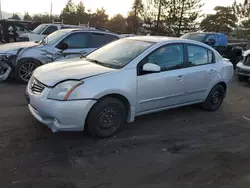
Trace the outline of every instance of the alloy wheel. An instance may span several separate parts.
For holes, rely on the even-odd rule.
[[[19,69],[19,75],[21,79],[27,82],[31,77],[33,72],[37,67],[37,65],[31,62],[29,63],[24,63]]]

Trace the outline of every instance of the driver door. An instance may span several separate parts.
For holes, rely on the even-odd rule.
[[[55,59],[79,57],[84,55],[90,52],[89,43],[90,37],[90,33],[86,32],[80,32],[76,33],[73,33],[69,35],[60,42],[59,44],[61,43],[65,43],[69,46],[68,47],[67,49],[63,51],[57,48],[58,44],[55,48]]]
[[[146,57],[138,66],[138,70],[137,83],[138,87],[137,96],[137,114],[147,113],[146,112],[169,107],[181,104],[185,102],[185,71],[184,44],[171,44],[159,48]],[[146,72],[145,73],[142,69],[144,63],[152,63],[157,65],[161,67],[161,71],[156,73]]]

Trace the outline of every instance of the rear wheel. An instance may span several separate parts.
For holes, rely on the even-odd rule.
[[[205,110],[210,111],[214,111],[218,110],[222,103],[225,97],[225,90],[223,86],[221,85],[216,85],[210,92],[205,102],[203,103],[202,103],[201,107]]]
[[[242,75],[238,74],[237,76],[239,81],[242,82],[246,82],[250,79],[248,78],[250,77]]]
[[[17,81],[24,84],[28,83],[28,82],[31,77],[34,70],[39,66],[40,66],[40,63],[37,62],[33,60],[26,60],[22,61],[18,62],[18,63],[15,69],[15,77]]]
[[[88,116],[87,121],[88,128],[91,135],[96,136],[103,138],[112,136],[113,135],[119,131],[125,123],[126,121],[126,109],[122,102],[114,98],[109,97],[101,100],[96,104],[94,106],[91,110]]]

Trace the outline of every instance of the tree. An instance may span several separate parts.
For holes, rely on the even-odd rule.
[[[194,22],[201,16],[200,14],[200,10],[203,5],[200,0],[168,0],[165,4],[166,13],[166,17],[165,24],[166,22],[168,26],[171,26],[169,28],[173,30],[176,36],[180,36],[180,34],[187,32],[193,31],[199,29],[195,26],[198,24]]]
[[[103,8],[99,9],[97,9],[96,12],[91,15],[90,20],[91,26],[98,27],[103,28],[101,27],[106,27],[107,24],[109,20],[108,19],[109,16],[106,14],[106,10]]]
[[[168,30],[164,23],[165,18],[166,18],[164,10],[165,10],[164,8],[167,0],[147,0],[145,4],[145,9],[143,19],[144,17],[143,24],[144,32],[146,33],[150,33],[154,35],[162,35],[169,34],[167,30]]]
[[[50,23],[51,18],[49,14],[36,14],[34,15],[32,20],[36,22],[43,23]]]
[[[236,26],[237,18],[233,12],[233,11],[232,7],[228,7],[218,6],[214,9],[216,12],[216,14],[210,14],[203,20],[202,21],[200,26],[202,30],[209,32],[222,32],[226,34],[229,34]]]
[[[79,24],[78,20],[77,19],[76,11],[76,7],[74,3],[73,4],[72,0],[68,0],[67,4],[66,5],[62,11],[60,17],[62,20],[63,18],[64,23],[71,24]]]
[[[202,0],[148,0],[146,11],[144,13],[144,29],[151,31],[152,34],[161,35],[170,35],[179,36],[183,33],[188,32],[195,31],[199,29],[197,26],[197,20],[201,15],[200,10],[203,5]]]
[[[126,31],[126,19],[120,14],[116,14],[118,15],[113,16],[108,23],[108,27],[107,25],[108,29],[111,29],[109,30],[114,31],[121,34],[121,33],[125,33]]]
[[[161,19],[162,13],[162,8],[166,2],[165,0],[156,0],[153,2],[155,2],[157,9],[157,17],[156,26],[155,31],[156,29],[156,34],[160,33],[159,32]]]
[[[248,38],[249,40],[250,24],[250,13],[249,15],[250,9],[250,0],[248,1],[249,2],[245,1],[244,4],[238,3],[235,1],[232,6],[232,8],[235,16],[236,15],[239,21],[240,20],[242,20],[238,23],[237,24],[237,29],[235,31],[237,38]]]
[[[25,14],[23,18],[24,21],[32,21],[32,17],[30,16],[28,12],[25,12]]]
[[[11,18],[8,19],[11,19],[20,20],[22,19],[18,16],[19,15],[14,13]]]
[[[249,1],[249,3],[245,2],[244,4],[240,3],[237,3],[235,0],[232,6],[233,11],[235,15],[236,15],[238,19],[250,19],[249,10],[250,12],[250,0]]]
[[[77,21],[82,24],[87,24],[89,20],[89,16],[88,13],[85,12],[85,7],[82,1],[80,1],[80,2],[76,7],[76,13]]]
[[[137,34],[139,29],[141,25],[140,22],[141,22],[141,18],[143,14],[144,8],[144,4],[143,6],[142,0],[134,0],[134,2],[132,6],[132,10],[129,11],[127,21],[128,27],[128,31]]]

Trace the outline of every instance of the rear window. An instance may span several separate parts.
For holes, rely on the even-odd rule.
[[[115,40],[118,40],[119,38],[119,37],[112,35],[110,35],[106,34],[106,37],[105,37],[107,41],[107,42],[111,42]]]
[[[115,36],[102,33],[92,33],[91,36],[92,34],[91,44],[90,42],[91,48],[98,48],[115,40],[119,39],[119,38]]]

